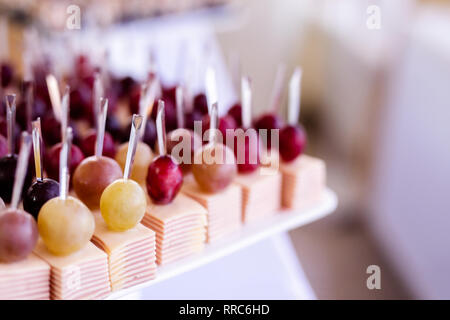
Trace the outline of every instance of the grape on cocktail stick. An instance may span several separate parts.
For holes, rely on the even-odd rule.
[[[185,123],[183,91],[181,87],[178,87],[176,91],[177,118],[178,128],[168,133],[166,142],[167,148],[167,153],[173,156],[178,162],[183,172],[186,173],[190,172],[195,152],[202,144],[201,136],[199,136],[192,130],[185,128]],[[185,151],[190,153],[185,155]]]
[[[267,130],[267,142],[266,146],[269,150],[271,147],[271,143],[272,139],[271,130],[280,130],[283,126],[283,122],[278,115],[282,98],[283,89],[284,89],[285,68],[284,64],[280,64],[277,70],[276,79],[275,77],[274,85],[270,102],[269,111],[263,114],[257,118],[254,122],[254,126],[256,130]]]
[[[296,68],[290,81],[289,92],[288,119],[288,125],[283,128],[280,132],[280,155],[283,161],[288,162],[295,160],[303,151],[306,145],[306,134],[302,126],[298,124],[300,112],[300,89],[302,72],[300,68]]]
[[[94,209],[98,208],[100,204],[100,198],[105,188],[122,176],[122,171],[117,162],[113,159],[102,155],[105,129],[105,124],[108,106],[108,99],[101,98],[101,103],[98,115],[96,148],[95,155],[84,159],[75,170],[73,178],[73,184],[74,190],[81,201],[83,201],[89,208]]]
[[[90,240],[94,232],[95,226],[95,221],[91,212],[80,200],[68,195],[70,172],[68,165],[70,154],[72,135],[72,130],[69,126],[63,136],[62,148],[60,154],[60,171],[59,175],[60,179],[60,191],[59,197],[48,200],[41,209],[38,216],[38,226],[39,232],[46,246],[50,252],[56,255],[67,255],[82,249]]]
[[[140,128],[143,121],[143,116],[134,114],[132,120],[132,124],[123,178],[115,181],[108,186],[103,192],[100,201],[100,210],[103,218],[109,229],[116,231],[124,231],[135,227],[142,219],[145,213],[147,205],[145,193],[138,183],[130,179],[131,171],[136,151]]]
[[[241,84],[241,90],[242,112],[241,119],[242,117],[243,130],[236,130],[236,137],[234,145],[234,150],[237,161],[237,166],[239,173],[245,174],[254,172],[259,166],[259,149],[260,151],[258,135],[256,131],[250,128],[251,126],[251,114],[252,94],[250,85],[250,81],[248,77],[242,77]]]
[[[35,167],[36,173],[36,180],[28,189],[24,196],[23,203],[24,210],[28,212],[36,219],[42,206],[49,200],[58,196],[59,194],[59,183],[52,179],[43,177],[42,148],[41,125],[39,117],[37,120],[32,123],[32,135]]]
[[[154,82],[150,82],[150,86],[145,86],[141,87],[140,108],[139,114],[142,115],[143,119],[141,128],[139,132],[139,140],[137,144],[136,153],[130,177],[141,185],[145,184],[148,167],[153,159],[153,153],[148,145],[142,142],[141,140],[144,134],[144,128],[146,128],[147,119],[152,111],[154,100],[156,96],[157,84]],[[128,150],[128,143],[123,143],[118,148],[115,159],[123,170],[125,167]]]
[[[26,212],[19,209],[19,204],[22,192],[24,182],[27,171],[28,162],[31,145],[31,136],[25,132],[22,135],[22,141],[20,153],[17,162],[17,166],[15,172],[15,178],[12,196],[11,206],[7,209],[3,209],[0,213],[0,260],[6,262],[13,262],[23,260],[29,255],[36,245],[38,238],[38,230],[36,222],[32,216]]]
[[[164,117],[164,102],[160,100],[158,104],[157,127],[158,144],[159,150],[159,156],[149,165],[146,182],[147,191],[151,199],[158,204],[167,204],[171,202],[178,193],[183,182],[183,175],[181,170],[175,159],[166,153],[166,137]]]
[[[57,90],[52,79],[50,82],[50,91],[53,96],[52,103],[55,115],[58,115],[61,126],[61,138],[64,139],[64,136],[67,131],[68,124],[69,110],[70,88],[67,86],[61,102],[58,100],[59,90]],[[47,152],[45,160],[45,168],[48,176],[55,180],[60,180],[59,174],[60,164],[59,162],[60,158],[60,154],[62,147],[62,142],[55,145]],[[71,176],[75,170],[84,158],[83,154],[79,147],[70,143],[70,149],[69,166]]]
[[[0,197],[8,204],[11,200],[15,177],[14,175],[16,170],[17,162],[17,156],[14,151],[15,149],[15,143],[14,139],[15,125],[16,101],[15,95],[12,94],[5,97],[7,110],[7,142],[8,148],[7,155],[0,159]],[[26,170],[25,180],[23,184],[23,191],[27,190],[31,183],[32,177],[31,170]]]
[[[197,151],[194,156],[194,163],[192,167],[192,171],[195,179],[203,191],[214,193],[226,188],[232,181],[237,173],[237,169],[233,151],[222,143],[216,142],[218,116],[217,103],[214,103],[211,110],[210,132],[209,143]]]

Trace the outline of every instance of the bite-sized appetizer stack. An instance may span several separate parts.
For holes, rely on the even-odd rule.
[[[257,131],[251,128],[251,105],[252,97],[249,78],[243,76],[242,81],[241,115],[242,129],[235,130],[235,138],[234,149],[237,162],[237,166],[239,174],[235,178],[234,182],[242,188],[242,216],[243,222],[247,222],[264,218],[275,214],[280,210],[281,188],[281,174],[276,170],[268,168],[259,169],[261,148],[260,137]]]
[[[27,133],[23,133],[20,153],[18,157],[14,156],[16,160],[15,166],[12,168],[7,167],[8,170],[13,170],[15,178],[12,193],[10,208],[6,208],[4,202],[0,200],[0,299],[48,299],[50,296],[50,288],[49,284],[50,276],[50,266],[35,255],[31,253],[37,243],[38,237],[38,229],[34,218],[28,213],[18,208],[22,192],[24,180],[27,171],[28,161],[31,145],[31,138]],[[10,134],[12,132],[13,116],[15,108],[15,101],[14,96],[7,96],[8,130]],[[8,134],[9,146],[7,158],[11,159],[14,152],[12,141],[12,136]],[[0,166],[0,172],[6,168],[1,166]]]
[[[16,145],[16,114],[16,97],[13,93],[5,97],[6,107],[6,144],[6,153],[0,160],[0,196],[5,203],[10,203],[12,199],[13,189],[14,183],[16,179],[15,173],[18,160],[18,155],[14,153]],[[32,180],[32,170],[28,164],[25,168],[24,180],[21,184],[23,191],[26,191],[31,184]]]
[[[323,160],[302,154],[306,145],[306,134],[302,126],[298,124],[300,109],[300,95],[301,79],[302,73],[299,67],[294,72],[291,78],[289,88],[288,119],[288,124],[282,127],[274,114],[267,114],[262,116],[256,123],[263,128],[275,124],[275,126],[280,128],[279,141],[280,172],[282,173],[282,207],[292,209],[304,209],[320,201],[326,184],[326,168]]]
[[[38,215],[38,227],[41,238],[34,252],[51,266],[51,299],[98,299],[106,297],[111,292],[108,271],[107,255],[90,242],[95,228],[95,222],[91,211],[80,200],[68,195],[70,174],[68,163],[72,141],[72,129],[67,126],[69,99],[69,93],[67,90],[61,104],[61,126],[62,146],[59,155],[60,159],[59,186],[59,196],[48,200],[41,208]]]
[[[133,115],[132,124],[127,156],[123,178],[117,179],[104,189],[100,199],[100,214],[95,214],[96,226],[92,241],[108,254],[109,272],[113,291],[129,287],[156,278],[156,258],[155,253],[156,245],[155,232],[140,224],[147,207],[146,195],[140,185],[130,178],[133,161],[135,154],[140,129],[143,121],[142,116]]]
[[[283,207],[287,208],[304,209],[320,201],[322,194],[325,189],[326,179],[326,169],[324,161],[310,156],[303,155],[304,148],[306,144],[306,135],[302,126],[298,125],[300,110],[300,101],[301,69],[297,68],[292,76],[289,89],[288,124],[280,132],[280,155],[281,161],[280,170],[283,174],[282,203]]]
[[[140,224],[130,229],[123,231],[114,231],[109,228],[101,216],[95,214],[96,228],[92,241],[95,245],[105,251],[108,255],[109,272],[111,283],[112,291],[123,289],[154,279],[156,276],[156,264],[155,245],[156,241],[154,232]]]
[[[202,250],[205,242],[206,210],[198,203],[182,194],[178,194],[183,183],[183,175],[181,169],[174,158],[166,153],[166,140],[164,114],[164,102],[159,101],[157,120],[157,126],[159,155],[152,163],[149,167],[147,177],[147,189],[149,196],[149,205],[142,223],[156,232],[157,245],[156,252],[158,264],[164,264],[174,261]]]
[[[253,123],[254,128],[259,132],[262,130],[266,130],[267,134],[267,138],[262,145],[262,149],[260,153],[261,161],[261,165],[267,167],[271,167],[277,170],[279,169],[279,154],[278,150],[279,142],[279,132],[283,125],[283,121],[278,113],[281,105],[284,88],[285,66],[281,64],[277,67],[277,71],[271,96],[269,111],[265,112],[254,120]]]
[[[222,143],[216,141],[218,116],[217,104],[214,104],[211,109],[211,117],[209,135],[209,143],[205,145],[195,153],[192,168],[193,178],[187,178],[182,189],[184,193],[204,206],[207,210],[207,242],[213,242],[237,230],[241,227],[242,210],[242,192],[240,186],[232,184],[237,171],[235,158],[232,150]]]

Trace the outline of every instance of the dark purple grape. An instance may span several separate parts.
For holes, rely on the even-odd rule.
[[[6,156],[0,159],[0,196],[4,201],[6,203],[10,203],[12,195],[12,191],[14,183],[15,177],[15,172],[18,158],[16,154]],[[24,183],[23,190],[22,188],[24,194],[31,184],[32,180],[32,166],[29,166],[27,172]]]
[[[129,109],[131,114],[139,114],[139,107],[140,93],[141,89],[139,85],[135,85],[128,90],[130,90],[128,94],[129,98]]]
[[[84,54],[81,54],[76,57],[75,56],[74,67],[74,72],[78,79],[82,79],[82,80],[90,77],[94,78],[95,67],[92,65],[90,60],[88,56]]]
[[[61,141],[61,126],[59,121],[52,115],[42,118],[42,124],[41,129],[44,142],[47,146],[53,146]],[[81,139],[80,133],[77,126],[74,122],[70,121],[69,125],[73,130],[73,143],[77,145],[80,143]],[[20,131],[19,136],[20,138]]]
[[[0,118],[0,134],[4,136],[5,137],[7,137],[7,122],[5,118]],[[19,144],[20,140],[20,132],[21,134],[20,127],[17,125],[15,125],[14,128],[14,139],[16,147]]]
[[[201,93],[195,96],[193,102],[193,107],[195,111],[199,112],[203,115],[204,115],[208,114],[208,109],[207,98],[205,94]]]
[[[3,99],[0,103],[0,117],[4,117],[6,114],[6,101]]]
[[[155,122],[150,117],[147,121],[143,137],[142,136],[142,141],[145,143],[153,149],[155,145],[157,136],[156,133],[156,129]],[[123,134],[122,138],[122,142],[127,142],[129,139],[129,137],[131,129],[131,122],[124,131]]]
[[[85,119],[91,121],[95,118],[94,117],[92,102],[92,90],[88,85],[84,84],[80,84],[79,86],[72,89],[70,93],[70,117],[73,119]]]
[[[120,141],[122,140],[123,132],[121,125],[117,119],[113,114],[108,114],[105,125],[105,130],[110,133],[114,140],[116,141]]]
[[[45,178],[41,181],[37,180],[29,188],[24,196],[23,203],[24,210],[29,213],[37,220],[38,215],[41,208],[47,201],[58,196],[59,196],[59,183],[52,179]]]
[[[171,99],[167,99],[165,98],[161,100],[163,100],[165,104],[165,115],[166,131],[169,132],[174,130],[177,128],[176,109],[175,104]],[[155,121],[156,119],[158,107],[158,101],[155,101],[154,104],[151,115],[151,118]]]
[[[10,64],[4,63],[0,66],[1,70],[0,69],[1,78],[1,84],[4,88],[8,86],[12,82],[14,75],[13,67]]]
[[[125,97],[129,96],[131,89],[137,84],[135,80],[131,77],[128,76],[124,78],[119,80],[117,83],[117,90],[120,97]]]
[[[189,129],[194,130],[194,122],[197,121],[202,121],[203,119],[203,114],[197,111],[191,111],[193,112],[186,113],[185,116],[185,127]]]
[[[163,93],[163,99],[166,100],[170,100],[174,105],[176,102],[176,91],[177,87],[176,86],[173,86],[169,87],[165,87],[162,89]]]
[[[27,124],[26,103],[23,99],[17,106],[17,123],[23,131],[27,129]],[[40,98],[36,98],[33,102],[32,108],[31,121],[39,117],[44,117],[46,113],[47,109],[45,104]]]
[[[42,119],[42,124],[41,128],[43,139],[46,145],[49,146],[55,145],[57,143],[61,141],[61,126],[59,121],[52,115],[46,117]]]
[[[6,156],[8,152],[7,139],[2,135],[0,135],[0,158]]]
[[[146,125],[142,141],[148,145],[153,149],[155,145],[157,136],[156,131],[156,127],[155,123],[152,119],[148,119]],[[131,126],[130,129],[131,131]]]

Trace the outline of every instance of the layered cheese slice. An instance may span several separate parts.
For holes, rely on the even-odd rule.
[[[51,268],[50,285],[51,299],[57,300],[76,299],[102,299],[109,295],[111,291],[108,266],[107,254],[90,242],[83,248],[77,252],[67,256],[58,256],[54,255],[48,251],[42,239],[39,239],[36,247],[34,253],[49,264]]]
[[[129,230],[122,232],[117,232],[109,230],[100,213],[94,213],[96,223],[96,227],[92,241],[97,246],[107,253],[108,257],[109,274],[111,282],[112,291],[123,289],[154,279],[156,276],[156,241],[155,232],[140,224]]]
[[[280,166],[280,170],[282,174],[282,207],[290,209],[305,209],[317,203],[321,198],[326,185],[326,169],[325,162],[320,159],[305,155],[302,155],[290,163],[282,163]]]
[[[50,299],[50,265],[36,255],[31,253],[25,260],[12,263],[4,263],[0,262],[0,300],[46,300]]]
[[[202,205],[207,211],[207,242],[210,243],[214,242],[240,229],[242,225],[242,192],[240,186],[233,184],[229,185],[226,189],[216,193],[208,193],[200,189],[200,188],[192,176],[188,176],[184,181],[182,192]]]
[[[276,170],[265,168],[262,170],[257,170],[253,173],[249,174],[240,174],[235,178],[234,183],[242,188],[242,219],[244,223],[262,219],[278,213],[281,206],[281,189],[282,181],[281,174]]]
[[[192,199],[182,194],[178,194],[172,203],[165,205],[156,205],[149,200],[149,205],[146,213],[142,221],[145,226],[156,232],[156,251],[157,263],[161,265],[172,262],[203,250],[206,239],[207,212],[205,208]]]

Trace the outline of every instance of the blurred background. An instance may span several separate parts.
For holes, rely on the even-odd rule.
[[[290,236],[313,289],[319,299],[393,299],[397,298],[450,299],[450,195],[450,89],[450,3],[445,0],[271,0],[57,1],[0,1],[1,60],[13,61],[18,79],[27,71],[27,60],[50,55],[56,74],[71,67],[72,59],[66,52],[89,54],[96,63],[105,65],[116,75],[143,79],[154,63],[165,85],[169,86],[187,80],[194,92],[202,92],[205,65],[213,64],[217,70],[221,113],[225,112],[237,100],[235,74],[241,72],[251,77],[254,90],[254,116],[269,108],[277,70],[285,69],[287,78],[298,64],[303,68],[301,123],[306,127],[309,140],[308,153],[325,159],[328,169],[328,184],[338,195],[340,204],[336,213],[322,220],[290,232]],[[370,265],[380,265],[382,278],[381,290],[368,290],[366,268]],[[77,4],[81,9],[80,29],[68,29],[66,23],[70,13],[66,11],[70,4]],[[285,96],[281,111],[284,115]]]

